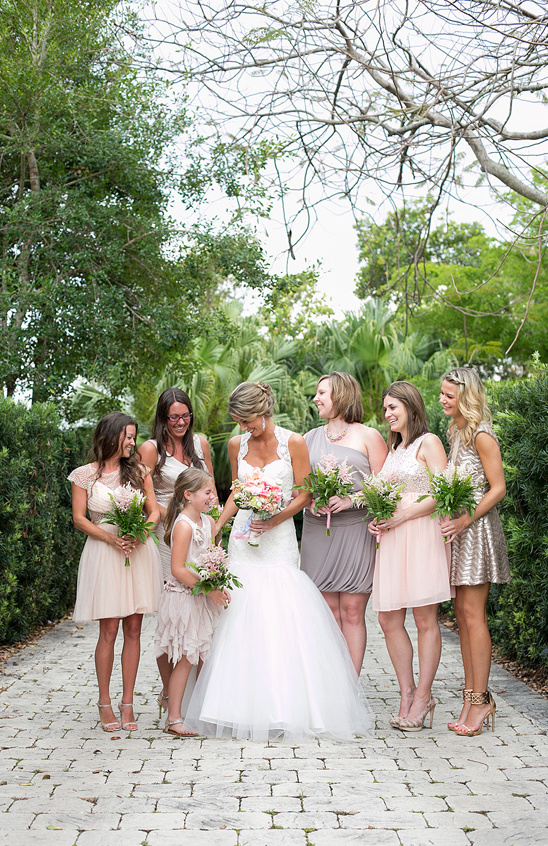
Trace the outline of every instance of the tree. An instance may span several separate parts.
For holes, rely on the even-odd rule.
[[[0,180],[0,243],[1,257],[0,324],[1,345],[0,382],[9,396],[19,389],[31,392],[33,400],[62,397],[78,377],[95,378],[120,393],[148,374],[159,373],[174,350],[184,347],[197,332],[215,329],[214,299],[221,279],[233,278],[243,284],[261,286],[269,280],[258,241],[241,228],[214,235],[208,227],[182,230],[169,217],[168,204],[179,177],[169,146],[186,131],[189,122],[181,101],[167,106],[165,83],[156,73],[143,71],[144,56],[128,49],[139,22],[115,0],[88,0],[83,5],[64,0],[0,0],[0,135],[2,146]]]
[[[545,36],[548,14],[540,1],[520,5],[512,0],[410,0],[400,4],[389,0],[334,0],[320,4],[275,0],[266,4],[231,3],[222,5],[194,0],[163,7],[165,39],[182,49],[169,67],[174,75],[191,76],[199,83],[197,97],[217,121],[219,132],[228,129],[236,144],[252,146],[266,139],[275,139],[286,153],[292,153],[305,205],[312,205],[311,182],[320,183],[322,195],[343,193],[355,202],[359,189],[372,180],[387,197],[397,189],[426,186],[433,193],[432,211],[443,196],[458,190],[468,166],[496,192],[508,188],[542,208],[548,207],[548,192],[536,183],[530,171],[543,170],[548,126],[546,110],[548,43]]]

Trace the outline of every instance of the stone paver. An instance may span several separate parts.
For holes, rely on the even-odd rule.
[[[389,728],[388,718],[398,707],[397,685],[374,614],[368,611],[369,644],[360,681],[378,718],[375,737],[344,743],[318,741],[298,745],[205,739],[180,740],[162,733],[155,698],[159,685],[152,649],[154,618],[144,620],[143,651],[135,699],[140,731],[105,734],[98,727],[93,659],[97,624],[82,626],[66,621],[3,665],[0,705],[0,842],[16,846],[275,846],[523,846],[548,843],[548,702],[495,665],[491,685],[497,701],[496,730],[467,740],[447,731],[444,724],[460,710],[461,667],[457,636],[443,628],[443,654],[433,693],[437,702],[433,728],[407,735]],[[114,683],[113,701],[120,697]]]

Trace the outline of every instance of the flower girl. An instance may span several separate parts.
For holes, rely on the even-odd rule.
[[[181,716],[181,704],[191,668],[206,658],[209,651],[212,635],[222,609],[230,603],[230,594],[224,589],[219,588],[193,595],[192,589],[200,579],[197,573],[189,568],[189,564],[197,565],[212,542],[213,519],[206,514],[215,495],[213,479],[209,473],[194,467],[181,472],[175,484],[174,493],[168,507],[165,523],[165,542],[171,549],[171,578],[166,581],[160,601],[155,639],[156,658],[165,652],[173,666],[168,689],[168,712],[164,731],[181,737],[196,736],[196,732],[187,729]]]

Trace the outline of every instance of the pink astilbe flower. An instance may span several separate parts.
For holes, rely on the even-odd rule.
[[[316,467],[306,478],[303,485],[295,487],[312,493],[316,507],[328,506],[331,496],[345,497],[351,494],[354,485],[353,468],[347,465],[346,460],[339,464],[334,454],[324,454]],[[326,516],[326,535],[330,536],[331,511]]]
[[[192,594],[196,595],[203,592],[206,596],[212,590],[225,588],[230,590],[242,586],[240,582],[227,568],[228,556],[222,547],[210,543],[205,552],[201,554],[199,563],[187,563],[186,566],[195,571],[200,579],[192,587]]]

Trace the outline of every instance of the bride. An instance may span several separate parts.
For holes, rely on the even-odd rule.
[[[255,520],[249,511],[238,510],[231,494],[219,519],[217,530],[237,512],[229,542],[229,568],[244,585],[233,592],[231,605],[225,612],[214,636],[210,655],[200,674],[186,714],[186,725],[204,734],[265,741],[277,737],[290,740],[318,737],[345,739],[372,733],[374,718],[364,698],[342,634],[320,592],[306,574],[299,570],[299,554],[292,516],[309,503],[310,495],[302,490],[292,496],[293,486],[302,484],[310,469],[307,447],[301,436],[275,425],[271,417],[274,401],[269,385],[245,381],[230,396],[228,411],[244,433],[231,439],[228,446],[233,478],[242,479],[255,468],[262,468],[265,479],[282,487],[285,508],[267,520]],[[259,539],[257,548],[249,544],[249,530]]]

